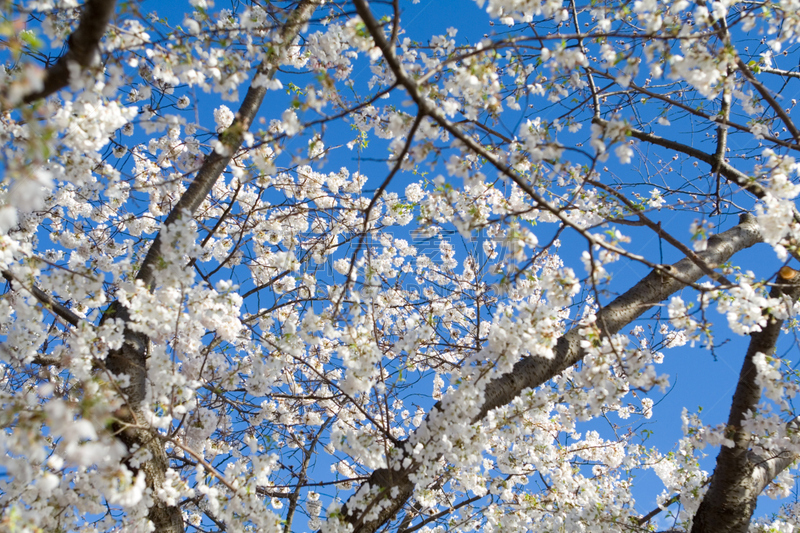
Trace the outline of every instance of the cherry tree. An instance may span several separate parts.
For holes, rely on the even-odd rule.
[[[3,2],[0,102],[3,176],[0,185],[0,341],[1,389],[0,523],[6,531],[320,531],[324,532],[595,531],[790,532],[800,527],[800,508],[792,494],[800,437],[793,399],[800,389],[795,365],[800,289],[800,214],[797,210],[799,130],[792,120],[798,89],[800,10],[796,2],[475,0],[460,7],[476,14],[468,26],[419,24],[416,3],[314,0],[153,6],[107,0],[67,1]],[[729,394],[727,420],[707,419],[688,399],[679,415],[683,434],[659,441],[659,424],[647,426],[672,383],[661,363],[687,351],[697,360],[720,358],[742,369]],[[647,269],[640,280],[614,274],[622,263]],[[755,511],[765,495],[780,500],[768,513]],[[658,488],[638,482],[650,470],[660,479]]]

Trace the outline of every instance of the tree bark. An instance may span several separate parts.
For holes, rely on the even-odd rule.
[[[604,335],[612,335],[656,304],[665,300],[679,290],[703,277],[703,269],[690,259],[685,258],[665,269],[654,270],[633,287],[597,312],[597,324]],[[511,372],[490,382],[485,391],[485,400],[478,414],[471,422],[476,423],[483,419],[490,410],[511,402],[526,389],[539,386],[581,360],[585,354],[580,347],[580,327],[574,327],[558,340],[554,358],[550,360],[537,357],[525,357],[516,364]],[[382,507],[375,520],[362,520],[365,512],[358,512],[352,509],[356,504],[352,497],[343,508],[342,516],[353,528],[354,533],[372,533],[394,517],[402,508],[413,493],[414,486],[409,477],[419,465],[413,464],[406,469],[396,470],[382,468],[373,472],[365,483],[381,489],[371,505]],[[706,250],[697,254],[705,263],[714,267],[726,262],[737,252],[761,241],[761,237],[756,219],[749,215],[742,215],[739,225],[727,231],[711,237]],[[405,456],[402,443],[398,447],[402,454],[396,462],[401,462]],[[433,409],[440,408],[438,403]]]
[[[87,0],[84,4],[79,24],[68,40],[68,50],[51,66],[45,72],[43,88],[39,91],[26,95],[23,99],[23,103],[29,103],[48,96],[68,85],[70,76],[69,65],[72,61],[82,67],[86,67],[91,64],[96,54],[99,55],[99,43],[105,33],[109,21],[114,11],[115,5],[115,0]]]
[[[200,206],[241,145],[265,97],[267,91],[264,82],[250,86],[231,126],[221,133],[218,139],[225,149],[223,154],[213,152],[207,156],[191,184],[168,215],[163,227],[167,227],[185,214],[192,215]],[[302,0],[286,21],[281,32],[282,45],[292,42],[300,30],[309,20],[321,0]],[[137,278],[152,288],[154,267],[157,263],[163,245],[160,231],[140,267]],[[278,67],[268,62],[278,60],[277,54],[273,54],[257,68],[255,79],[264,76],[271,81]]]
[[[692,533],[744,533],[748,531],[758,496],[770,481],[793,461],[792,455],[787,453],[773,458],[762,458],[749,451],[753,436],[742,428],[742,424],[749,411],[755,411],[761,396],[761,387],[756,383],[757,371],[753,359],[758,352],[770,356],[774,351],[784,321],[769,315],[767,325],[760,331],[751,333],[751,340],[743,362],[738,383],[733,398],[727,424],[727,435],[732,441],[732,446],[722,445],[710,485],[694,518]],[[780,271],[777,283],[769,295],[773,298],[788,296],[794,304],[800,294],[800,273],[784,266]]]

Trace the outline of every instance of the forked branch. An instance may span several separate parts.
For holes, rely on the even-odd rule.
[[[792,454],[780,454],[776,457],[764,459],[750,452],[753,435],[743,427],[748,415],[756,411],[761,395],[761,388],[757,381],[758,370],[754,359],[760,354],[771,355],[774,351],[784,320],[768,314],[766,326],[760,331],[751,333],[751,340],[741,368],[739,379],[732,401],[727,426],[729,445],[723,445],[717,458],[716,467],[709,487],[694,518],[692,533],[743,533],[748,531],[758,496],[771,479],[792,462]],[[800,272],[784,266],[780,271],[776,283],[770,294],[771,298],[786,298],[790,307],[800,296]]]

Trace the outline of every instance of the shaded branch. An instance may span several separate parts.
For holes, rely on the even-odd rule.
[[[114,11],[115,0],[87,0],[83,7],[79,24],[75,31],[68,37],[68,50],[50,67],[45,72],[42,90],[27,95],[22,99],[23,103],[29,103],[46,97],[67,86],[70,81],[69,63],[75,63],[84,68],[90,65],[99,53],[99,43],[105,33],[109,21]]]
[[[758,496],[771,479],[785,467],[784,460],[760,460],[758,470],[749,453],[753,437],[752,433],[743,427],[746,418],[756,411],[761,395],[761,388],[757,381],[758,371],[754,361],[757,354],[773,354],[784,320],[765,312],[767,323],[760,331],[750,333],[751,340],[743,362],[738,383],[734,394],[728,419],[726,436],[730,441],[730,445],[723,444],[717,459],[716,467],[709,488],[702,501],[693,521],[692,533],[730,532],[743,533],[748,531]],[[800,272],[784,266],[779,273],[777,281],[770,294],[770,298],[787,298],[794,304],[800,295]]]
[[[71,310],[60,303],[35,285],[27,285],[9,271],[4,270],[1,275],[10,282],[13,281],[17,283],[23,288],[32,294],[38,300],[42,303],[44,307],[73,326],[77,326],[84,319],[77,315]]]

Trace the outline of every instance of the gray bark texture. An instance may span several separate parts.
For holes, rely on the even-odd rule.
[[[657,270],[652,272],[627,291],[597,313],[597,324],[604,336],[614,335],[653,306],[664,301],[688,284],[698,281],[704,274],[702,269],[690,259],[686,258],[670,266],[667,272]],[[512,372],[492,382],[486,389],[486,399],[479,416],[473,422],[480,420],[492,409],[509,403],[525,389],[538,386],[580,361],[586,355],[580,347],[581,336],[578,328],[573,328],[558,340],[555,357],[551,360],[531,357],[526,357],[516,364]],[[696,254],[712,269],[726,262],[737,252],[761,241],[761,236],[754,217],[746,215],[741,217],[740,224],[725,232],[709,238],[707,251]]]
[[[786,453],[776,457],[762,458],[749,450],[753,436],[741,427],[748,411],[755,410],[761,396],[760,386],[756,383],[757,371],[752,358],[758,353],[772,356],[784,321],[775,318],[770,315],[766,326],[760,331],[750,334],[751,340],[742,365],[738,382],[733,398],[727,424],[727,437],[731,439],[733,446],[722,446],[709,487],[694,518],[692,533],[744,533],[748,531],[758,496],[770,481],[794,460],[793,455]],[[795,303],[800,295],[800,273],[784,266],[770,294],[772,298],[787,297]]]
[[[655,270],[597,313],[597,324],[605,336],[613,335],[658,303],[663,302],[676,292],[705,276],[703,269],[690,259],[686,258],[670,266]],[[586,355],[580,347],[581,334],[578,326],[565,333],[558,341],[554,358],[550,360],[537,357],[525,357],[516,364],[511,372],[490,382],[485,391],[485,401],[478,415],[471,422],[478,423],[490,410],[510,403],[526,389],[539,386],[581,360]],[[396,516],[413,493],[414,486],[409,477],[419,465],[413,464],[409,467],[398,471],[384,468],[374,471],[365,483],[372,487],[381,487],[378,496],[361,512],[353,511],[354,502],[350,501],[343,507],[342,516],[352,526],[355,533],[372,533]],[[749,215],[743,215],[738,225],[727,231],[711,237],[706,250],[697,254],[705,264],[713,268],[726,262],[736,253],[760,242],[761,236],[755,218]],[[377,519],[367,521],[362,517],[375,506],[381,506]],[[405,457],[402,443],[398,447],[401,452],[398,463]]]

